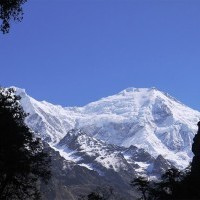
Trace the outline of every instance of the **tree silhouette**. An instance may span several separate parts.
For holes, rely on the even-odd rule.
[[[98,187],[93,191],[91,192],[87,195],[83,195],[79,196],[79,199],[77,200],[121,200],[123,199],[120,194],[115,192],[113,188],[114,187],[109,186],[106,186],[102,187]]]
[[[24,120],[27,115],[24,112],[22,108],[19,103],[20,97],[15,95],[14,90],[10,89],[0,88],[0,199],[5,200],[20,200],[27,199],[31,200],[40,198],[40,194],[38,188],[38,180],[40,179],[43,181],[47,182],[50,177],[50,172],[49,168],[50,164],[50,158],[47,153],[45,153],[42,143],[40,139],[33,136],[33,132],[25,125]]]
[[[188,186],[190,193],[191,199],[200,199],[200,192],[199,188],[200,182],[200,122],[198,122],[197,127],[198,125],[198,130],[196,135],[195,136],[193,140],[192,149],[192,151],[194,155],[191,165],[191,172],[189,177],[188,180],[189,183]]]
[[[200,182],[200,122],[198,122],[198,131],[193,140],[192,151],[194,155],[191,165],[191,175],[194,180],[195,178],[195,180]]]
[[[142,196],[138,199],[145,200],[166,200],[187,199],[184,193],[186,191],[182,191],[182,189],[188,187],[186,186],[184,181],[187,176],[185,171],[181,171],[175,168],[171,168],[166,171],[162,176],[160,180],[154,181],[149,181],[145,178],[143,177],[139,177],[135,179],[131,182],[131,186],[136,187],[142,194]]]
[[[2,21],[2,25],[1,23],[0,29],[4,34],[9,32],[10,28],[10,21],[12,20],[20,22],[23,18],[23,12],[22,5],[28,0],[0,0],[0,18]]]
[[[91,192],[93,193],[90,193],[87,197],[88,200],[107,200],[101,196],[101,195],[96,192]]]
[[[133,181],[132,180],[130,184],[132,187],[136,187],[142,194],[142,196],[138,199],[144,200],[148,200],[148,196],[150,188],[150,183],[146,177],[139,177],[135,178]]]

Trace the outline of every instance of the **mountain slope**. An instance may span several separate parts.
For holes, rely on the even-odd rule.
[[[53,105],[44,101],[40,102],[27,95],[23,89],[17,89],[17,92],[22,98],[21,102],[26,112],[30,113],[27,119],[27,124],[46,141],[52,146],[57,145],[60,141],[71,129],[80,129],[92,137],[110,144],[126,147],[134,146],[145,149],[148,152],[155,158],[161,154],[164,158],[169,160],[178,167],[182,168],[187,166],[192,156],[191,149],[192,140],[196,131],[196,124],[200,117],[200,113],[184,105],[169,95],[154,88],[129,88],[115,95],[100,99],[100,100],[89,104],[83,107],[64,107]]]
[[[66,160],[71,160],[77,164],[85,167],[91,170],[97,171],[101,176],[105,176],[108,170],[112,170],[120,174],[124,174],[122,178],[127,177],[127,179],[135,175],[141,174],[152,175],[156,175],[155,173],[154,166],[156,162],[156,159],[152,157],[149,153],[142,149],[138,149],[138,148],[132,145],[128,148],[110,144],[96,139],[79,130],[72,129],[74,130],[69,131],[66,135],[55,147]],[[157,167],[158,175],[172,165],[168,162],[165,167]]]

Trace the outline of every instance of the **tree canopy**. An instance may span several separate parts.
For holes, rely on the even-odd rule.
[[[18,200],[28,199],[30,200],[35,199],[39,199],[40,195],[38,187],[38,180],[42,180],[46,182],[50,177],[50,172],[49,168],[50,164],[50,158],[44,150],[43,144],[39,138],[34,137],[33,132],[29,128],[24,122],[25,118],[27,115],[23,110],[19,102],[20,97],[16,95],[13,89],[0,88],[0,199],[9,200],[13,199]]]
[[[10,29],[10,21],[12,20],[20,22],[23,18],[23,12],[22,5],[28,0],[0,0],[0,18],[2,21],[2,25],[1,23],[0,30],[4,33],[8,33]]]

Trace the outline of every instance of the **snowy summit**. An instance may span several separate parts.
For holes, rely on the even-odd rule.
[[[23,89],[16,88],[16,93],[22,96],[21,103],[25,111],[31,114],[26,118],[26,122],[34,131],[54,148],[58,149],[64,157],[64,151],[66,157],[73,154],[73,150],[66,144],[66,148],[61,148],[59,142],[72,130],[80,130],[85,133],[88,141],[95,140],[86,145],[82,145],[81,150],[87,152],[87,148],[94,149],[94,143],[98,144],[99,148],[105,148],[105,144],[114,145],[124,148],[129,148],[134,146],[139,149],[143,149],[156,159],[160,155],[174,165],[182,169],[187,166],[192,157],[191,146],[193,138],[196,133],[197,129],[196,125],[200,118],[200,113],[188,107],[169,95],[160,91],[155,88],[128,88],[114,95],[103,98],[98,101],[90,103],[82,107],[63,107],[49,103],[45,101],[40,102],[27,95]],[[99,158],[95,159],[98,163]],[[89,148],[91,143],[93,147]],[[84,164],[79,161],[79,164]]]

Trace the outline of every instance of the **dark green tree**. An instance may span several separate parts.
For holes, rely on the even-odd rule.
[[[8,33],[10,29],[10,21],[12,20],[20,22],[23,18],[23,12],[22,5],[28,0],[0,0],[0,18],[2,22],[1,27],[0,25],[0,30],[4,33]]]
[[[19,102],[20,97],[15,95],[15,93],[13,89],[0,88],[0,199],[5,200],[19,200],[28,199],[30,200],[35,199],[39,200],[40,196],[38,185],[39,180],[47,182],[51,174],[49,169],[50,165],[50,158],[46,152],[44,152],[43,144],[39,138],[34,137],[33,133],[24,122],[26,115],[21,106]]]

